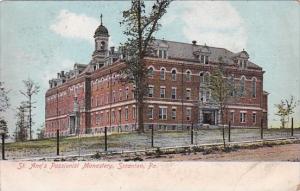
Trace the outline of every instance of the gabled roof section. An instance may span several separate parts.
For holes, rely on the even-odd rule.
[[[156,39],[153,43],[155,47],[162,46],[159,44],[163,44],[163,46],[167,46],[168,48],[168,56],[170,59],[185,60],[193,61],[197,61],[199,59],[195,56],[202,54],[209,55],[209,61],[218,63],[221,56],[222,60],[227,64],[235,64],[233,58],[237,57],[246,58],[248,59],[249,57],[248,53],[244,50],[240,52],[236,53],[235,53],[224,48],[221,48],[204,45],[191,44],[187,43],[177,42],[165,40]],[[248,61],[248,66],[255,69],[260,69],[262,68],[255,64],[250,61]]]

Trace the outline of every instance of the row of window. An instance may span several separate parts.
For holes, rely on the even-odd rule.
[[[240,120],[239,118],[240,123],[246,123],[247,115],[247,113],[245,112],[240,112]],[[257,115],[256,113],[252,113],[252,123],[255,124],[257,123]],[[232,110],[232,112],[230,112],[230,119],[233,124],[235,120],[235,114]]]
[[[159,106],[159,113],[158,118],[161,120],[167,120],[168,118],[168,107],[166,106]],[[154,108],[153,106],[149,106],[148,109],[147,116],[150,120],[154,119]],[[191,114],[192,109],[190,108],[186,108],[185,114],[186,120],[190,121],[191,119]],[[177,116],[177,109],[176,107],[172,107],[171,114],[171,119],[175,120]]]

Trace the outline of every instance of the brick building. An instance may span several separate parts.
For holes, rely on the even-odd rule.
[[[148,95],[145,99],[144,119],[146,131],[151,126],[159,130],[179,130],[187,128],[192,124],[200,128],[207,126],[214,127],[220,124],[220,111],[217,105],[211,98],[211,93],[206,87],[213,69],[219,64],[221,57],[224,64],[225,73],[235,86],[238,91],[232,91],[232,99],[226,111],[226,122],[231,121],[233,127],[259,127],[262,119],[265,129],[267,125],[267,103],[268,93],[263,90],[263,72],[262,68],[250,61],[248,53],[244,50],[234,53],[223,48],[210,47],[206,45],[197,45],[195,40],[191,43],[183,43],[164,40],[156,40],[151,44],[155,50],[155,54],[146,58],[146,64],[149,70],[147,81],[149,85]],[[75,63],[73,69],[67,72],[62,71],[58,73],[56,78],[49,81],[50,86],[45,96],[45,121],[46,126],[45,137],[53,137],[59,128],[61,135],[69,135],[77,133],[103,133],[105,125],[111,132],[130,131],[135,130],[137,126],[137,116],[132,84],[125,84],[120,82],[119,71],[126,67],[123,61],[124,56],[120,47],[118,51],[108,46],[109,38],[108,30],[101,24],[94,33],[95,48],[89,65]]]

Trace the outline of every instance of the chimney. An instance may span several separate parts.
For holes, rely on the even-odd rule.
[[[114,51],[115,47],[110,47],[112,55],[113,53],[114,55]]]
[[[61,71],[61,77],[64,77],[64,71]]]
[[[59,80],[60,76],[60,73],[57,73],[57,77]]]
[[[192,42],[193,45],[196,45],[197,43],[196,39],[195,41],[194,39]]]

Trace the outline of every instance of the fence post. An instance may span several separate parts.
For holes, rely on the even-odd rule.
[[[152,124],[151,131],[151,146],[153,149],[154,145],[154,127]]]
[[[291,118],[291,119],[291,136],[294,136],[294,128],[293,125],[294,127],[293,118]]]
[[[231,142],[231,121],[229,121],[228,132],[228,141]]]
[[[59,154],[59,130],[58,128],[56,133],[57,145],[57,152],[56,153],[58,157]]]
[[[263,139],[263,119],[261,119],[261,139]]]
[[[194,129],[193,124],[192,122],[191,129],[191,142],[192,146],[194,142],[193,139],[193,133]]]
[[[5,160],[5,135],[3,132],[2,137],[2,160]]]
[[[105,133],[104,131],[105,135],[105,152],[107,152],[107,127],[105,127]]]

